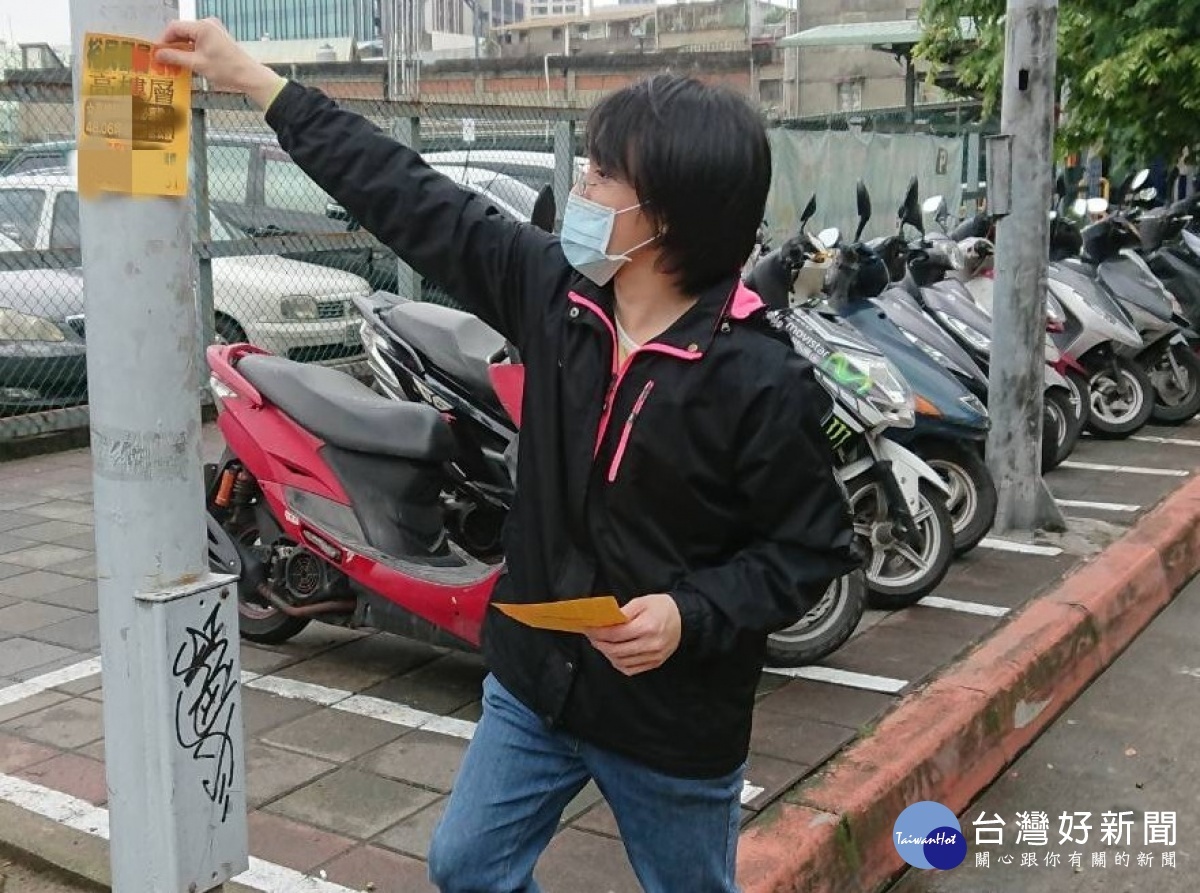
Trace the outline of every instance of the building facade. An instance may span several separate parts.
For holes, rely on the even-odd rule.
[[[310,40],[339,37],[353,37],[364,41],[376,38],[374,0],[197,0],[197,18],[213,16],[219,18],[238,41],[250,41],[266,39],[281,40]]]

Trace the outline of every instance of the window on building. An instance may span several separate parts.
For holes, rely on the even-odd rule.
[[[561,41],[563,37],[563,28],[553,28],[551,36],[552,40],[557,41]]]
[[[863,89],[864,84],[862,78],[848,81],[844,81],[838,84],[838,110],[845,113],[862,111]]]
[[[760,80],[759,85],[759,99],[762,104],[772,104],[782,102],[782,80]]]

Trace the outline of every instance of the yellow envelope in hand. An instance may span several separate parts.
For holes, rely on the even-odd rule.
[[[523,624],[536,628],[566,632],[582,632],[590,628],[613,626],[627,622],[614,596],[601,596],[553,602],[528,604],[492,603],[495,607]]]

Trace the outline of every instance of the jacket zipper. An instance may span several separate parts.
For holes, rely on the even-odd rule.
[[[641,353],[654,352],[672,356],[678,359],[693,360],[699,359],[704,355],[698,350],[685,350],[667,345],[650,342],[639,347],[628,354],[623,364],[618,364],[619,344],[614,324],[595,303],[575,292],[570,292],[568,296],[571,302],[585,308],[599,317],[611,336],[613,364],[610,380],[603,405],[593,453],[594,459],[598,454],[608,427],[617,391],[635,356]]]
[[[647,381],[636,401],[623,427],[621,436],[608,471],[607,480],[610,484],[615,481],[636,419],[654,386],[655,382],[651,379]]]

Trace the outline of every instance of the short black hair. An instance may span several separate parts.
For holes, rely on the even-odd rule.
[[[594,105],[587,122],[586,155],[607,174],[631,183],[650,218],[661,228],[662,270],[676,276],[682,290],[694,295],[739,272],[753,248],[757,231],[762,221],[771,177],[771,155],[765,128],[757,111],[736,91],[683,76],[662,73],[612,93]]]

